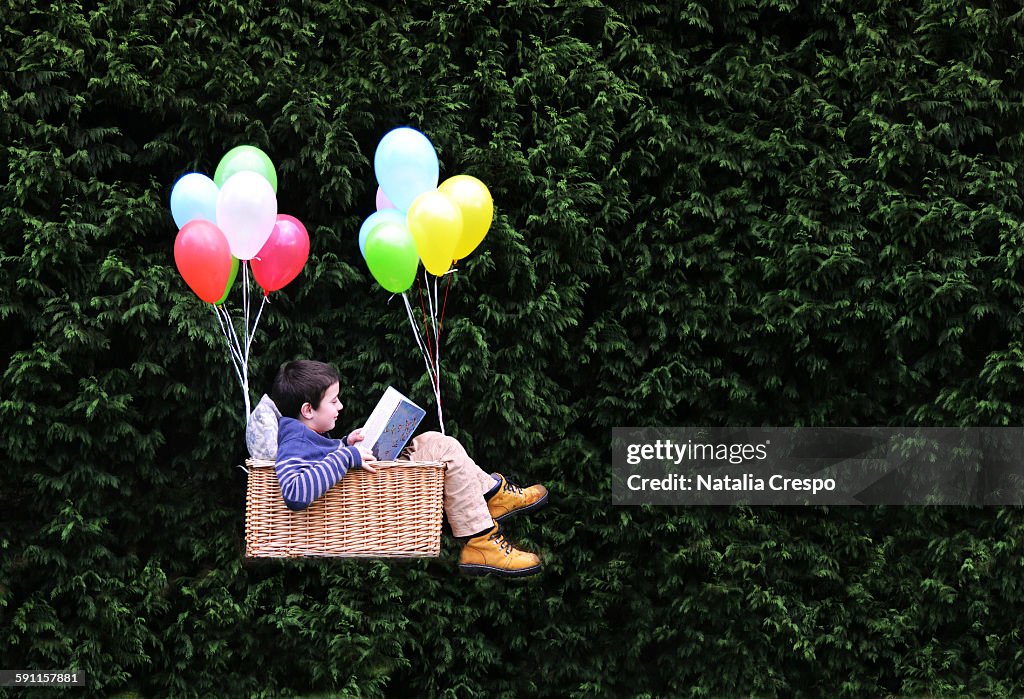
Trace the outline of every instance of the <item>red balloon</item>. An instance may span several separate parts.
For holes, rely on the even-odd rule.
[[[212,222],[202,219],[195,219],[185,224],[179,231],[174,244],[174,256],[177,269],[188,285],[199,298],[208,303],[215,303],[224,296],[231,272],[232,258],[228,242],[222,231]]]
[[[309,256],[310,242],[306,228],[297,218],[280,213],[277,217],[277,222],[269,238],[250,263],[256,280],[267,294],[280,289],[296,278],[301,271]]]

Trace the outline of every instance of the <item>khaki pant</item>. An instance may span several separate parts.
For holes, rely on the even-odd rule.
[[[437,461],[445,464],[444,497],[444,509],[455,537],[465,537],[493,527],[493,520],[489,512],[483,495],[496,485],[495,479],[477,466],[460,443],[455,439],[437,432],[427,432],[415,437],[403,452],[402,457],[410,460]]]

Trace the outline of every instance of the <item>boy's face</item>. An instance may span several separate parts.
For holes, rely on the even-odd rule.
[[[318,407],[314,410],[309,402],[302,406],[301,413],[305,424],[318,433],[324,433],[333,429],[343,405],[339,399],[339,383],[335,382],[325,390]]]

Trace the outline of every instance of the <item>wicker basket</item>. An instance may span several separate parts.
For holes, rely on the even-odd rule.
[[[375,464],[378,473],[372,475],[361,469],[353,469],[342,480],[303,511],[292,511],[284,503],[273,461],[249,459],[245,530],[246,556],[254,558],[327,556],[332,557],[433,557],[439,555],[443,505],[444,465],[438,462],[406,461],[380,462]]]

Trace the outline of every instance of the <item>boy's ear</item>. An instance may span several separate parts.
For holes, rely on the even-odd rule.
[[[312,419],[314,415],[314,410],[310,402],[304,402],[300,409],[300,415],[307,419]]]

